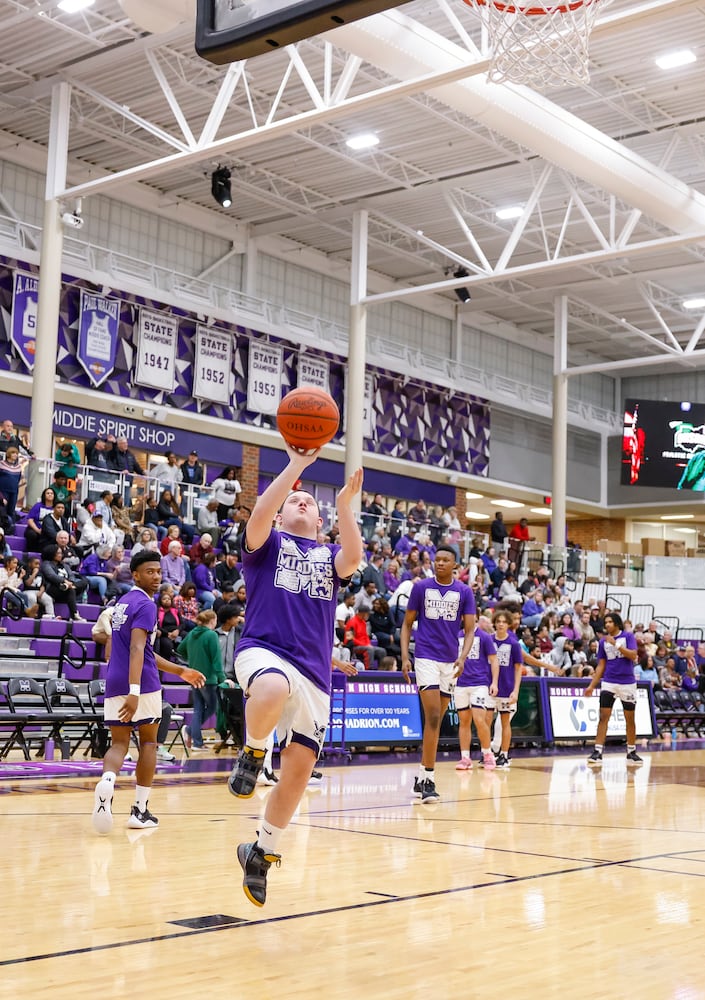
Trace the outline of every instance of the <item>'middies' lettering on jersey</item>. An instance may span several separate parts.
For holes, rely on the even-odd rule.
[[[324,546],[318,546],[302,553],[294,542],[289,539],[283,539],[278,555],[274,582],[276,587],[295,593],[307,592],[312,598],[323,600],[332,600],[334,593],[334,576],[331,550]]]
[[[449,591],[444,594],[437,590],[429,588],[425,591],[424,600],[424,613],[426,618],[430,620],[438,620],[453,621],[457,620],[460,600],[460,594],[456,591]]]

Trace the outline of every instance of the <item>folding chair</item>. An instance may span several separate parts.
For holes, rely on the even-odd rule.
[[[66,739],[64,727],[69,727],[69,732],[74,728],[80,733],[73,746],[69,738],[69,755],[70,757],[86,738],[93,744],[93,731],[98,726],[103,729],[103,713],[88,712],[78,690],[72,682],[61,677],[48,679],[45,683],[45,694],[51,713],[57,717],[52,734],[57,742]]]
[[[32,743],[40,743],[42,747],[53,731],[54,723],[46,697],[43,685],[35,679],[26,677],[14,677],[5,683],[5,693],[8,707],[13,718],[13,732],[0,753],[0,757],[6,757],[15,746],[20,747],[26,760],[30,760],[30,751]]]

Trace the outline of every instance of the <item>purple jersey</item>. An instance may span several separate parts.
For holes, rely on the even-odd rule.
[[[491,669],[489,657],[498,653],[493,637],[482,629],[478,629],[475,634],[468,657],[465,662],[463,671],[457,681],[457,686],[462,687],[491,686]]]
[[[153,646],[157,623],[157,607],[153,600],[140,588],[135,587],[117,600],[112,617],[112,644],[106,679],[106,697],[125,696],[129,694],[129,668],[131,633],[133,629],[142,629],[147,632],[140,686],[141,693],[145,694],[159,691],[161,687]]]
[[[615,644],[606,643],[604,638],[599,641],[597,660],[605,660],[605,668],[602,680],[609,683],[624,684],[630,684],[635,683],[635,662],[619,653],[620,646],[631,650],[637,650],[637,642],[633,633],[623,631],[614,636]]]
[[[415,634],[414,654],[416,658],[429,659],[438,662],[451,663],[457,660],[459,653],[457,636],[459,628],[463,626],[463,616],[469,614],[474,615],[476,610],[474,596],[468,586],[456,580],[447,585],[439,584],[435,578],[429,578],[413,584],[406,611],[416,611],[418,625]]]
[[[331,683],[331,664],[330,651],[334,642],[335,612],[340,581],[334,566],[334,559],[341,546],[318,543],[314,540],[273,530],[264,544],[253,553],[242,547],[243,570],[247,589],[247,604],[244,627],[237,649],[238,653],[250,648],[265,648],[289,662],[320,689],[329,692]]]
[[[506,639],[500,641],[495,638],[499,663],[498,698],[508,698],[514,691],[516,673],[515,669],[516,665],[523,666],[523,656],[521,647],[515,635],[509,632]]]

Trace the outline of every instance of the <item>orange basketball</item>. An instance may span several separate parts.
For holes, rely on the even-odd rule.
[[[332,440],[339,427],[340,417],[338,408],[333,398],[325,391],[318,387],[298,387],[287,393],[282,400],[277,411],[277,428],[289,446],[306,451],[319,448]]]

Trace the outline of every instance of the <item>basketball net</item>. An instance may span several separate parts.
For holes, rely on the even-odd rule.
[[[510,82],[528,85],[537,89],[589,82],[589,38],[596,19],[599,4],[605,6],[610,0],[577,0],[571,3],[545,3],[532,1],[531,6],[522,6],[500,0],[463,0],[470,7],[479,7],[488,35],[490,46],[490,66],[488,77],[494,83]]]

